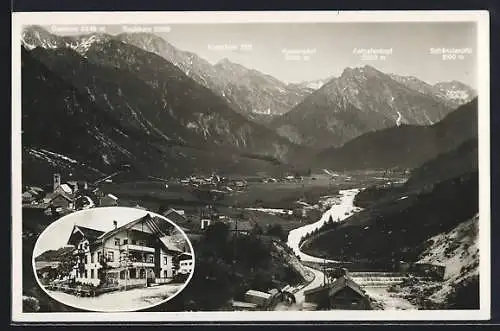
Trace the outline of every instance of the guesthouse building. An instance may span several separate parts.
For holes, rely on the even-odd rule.
[[[173,226],[164,219],[147,214],[145,216],[118,227],[116,221],[106,220],[113,223],[113,229],[106,232],[81,226],[75,225],[68,240],[68,244],[75,246],[74,256],[76,263],[72,272],[72,277],[75,281],[96,286],[124,289],[149,286],[155,284],[168,282],[174,275],[173,257],[182,253],[181,249],[174,245],[170,237]]]

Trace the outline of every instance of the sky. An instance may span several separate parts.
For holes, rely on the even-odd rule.
[[[346,67],[354,67],[370,65],[384,72],[415,76],[431,84],[443,81],[457,80],[476,88],[477,54],[476,40],[477,33],[475,23],[467,22],[416,23],[404,22],[381,23],[263,23],[211,24],[139,25],[104,25],[99,27],[106,33],[113,34],[140,29],[149,29],[162,37],[179,49],[193,52],[214,64],[224,58],[273,76],[285,82],[297,82],[321,79],[331,76],[339,76]],[[430,48],[471,48],[471,52],[462,58],[443,60],[442,55],[430,54]],[[371,49],[387,49],[392,52],[383,59],[363,58],[358,54],[353,54],[354,49]],[[71,32],[51,30],[58,34],[75,34]]]
[[[117,225],[120,226],[146,215],[148,211],[136,208],[122,207],[103,207],[101,208],[93,208],[72,213],[61,218],[48,226],[38,239],[35,245],[33,253],[35,257],[48,250],[56,250],[66,245],[74,225],[78,225],[104,231],[111,231],[114,227],[113,220],[117,220]]]

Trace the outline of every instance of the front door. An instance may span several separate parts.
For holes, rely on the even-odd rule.
[[[151,286],[149,285],[155,283],[155,274],[153,269],[148,269],[147,272],[147,286]]]

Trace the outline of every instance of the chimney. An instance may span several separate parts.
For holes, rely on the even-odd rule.
[[[115,220],[113,221],[114,229],[118,228],[117,227],[117,221]]]

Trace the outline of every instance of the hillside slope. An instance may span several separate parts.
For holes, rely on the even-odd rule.
[[[391,78],[415,90],[419,91],[432,97],[438,101],[443,103],[449,107],[454,109],[464,104],[469,102],[477,96],[477,92],[469,86],[458,81],[440,82],[433,85],[427,83],[413,76],[403,76],[394,74],[390,74]]]
[[[317,256],[325,253],[334,259],[369,262],[387,266],[401,260],[415,262],[427,247],[426,241],[430,238],[450,231],[460,223],[470,219],[479,212],[479,203],[477,151],[477,140],[473,139],[456,149],[443,154],[414,170],[409,180],[404,184],[389,186],[375,186],[367,188],[359,193],[354,200],[354,204],[365,209],[342,222],[323,227],[319,235],[306,242],[304,247],[306,253]],[[460,166],[449,167],[456,163]],[[472,162],[475,156],[477,162]]]
[[[418,125],[430,125],[440,120],[452,110],[433,97],[411,88],[395,80],[388,75],[370,66],[365,66],[360,68],[346,68],[339,78],[334,78],[307,97],[293,109],[272,123],[273,127],[284,136],[288,137],[293,141],[320,149],[330,147],[337,147],[352,139],[370,131],[379,130],[401,124]]]
[[[234,109],[249,118],[259,121],[269,121],[273,116],[283,114],[290,110],[307,96],[312,90],[304,86],[288,85],[271,76],[224,59],[213,65],[194,53],[178,49],[164,39],[151,33],[123,33],[116,36],[116,39],[138,47],[161,56],[178,67],[188,76],[200,84],[208,88],[217,95],[223,98]],[[259,114],[267,114],[268,116],[259,116]]]
[[[68,48],[44,49],[36,48],[32,51],[33,55],[96,102],[100,107],[120,120],[121,124],[134,127],[148,134],[174,142],[180,142],[193,146],[204,144],[230,148],[236,151],[272,156],[284,161],[296,146],[268,129],[252,122],[234,111],[219,97],[206,88],[198,84],[188,77],[179,69],[159,56],[113,39],[108,39],[93,42],[86,50],[84,56]]]
[[[253,120],[266,122],[270,120],[276,115],[282,114],[290,110],[312,91],[310,88],[296,85],[288,85],[275,78],[255,70],[249,69],[225,59],[214,65],[192,52],[180,50],[158,35],[151,33],[123,33],[116,35],[109,35],[100,33],[72,36],[61,36],[53,34],[40,26],[29,26],[24,29],[22,37],[23,44],[29,50],[39,47],[47,49],[53,49],[70,48],[84,57],[94,44],[113,40],[125,44],[136,47],[148,53],[158,55],[175,66],[188,77],[200,85],[210,90],[216,95],[222,99],[234,110]]]
[[[449,114],[442,120],[430,126],[424,126],[404,125],[373,132],[367,133],[346,143],[342,147],[325,149],[317,156],[317,162],[328,168],[340,170],[348,169],[391,168],[414,168],[442,153],[455,149],[460,145],[470,139],[477,138],[477,98],[472,101],[458,108]]]
[[[397,296],[407,299],[422,309],[479,309],[480,292],[479,287],[479,242],[478,238],[479,226],[479,219],[477,214],[472,219],[462,222],[450,231],[434,236],[427,241],[428,247],[420,257],[419,263],[429,263],[445,266],[445,273],[443,281],[439,282],[434,281],[408,282],[392,287]]]
[[[22,116],[23,164],[23,180],[38,184],[45,181],[55,170],[66,174],[73,173],[83,178],[94,179],[115,171],[123,164],[130,164],[134,172],[143,176],[149,175],[164,176],[166,172],[172,175],[196,172],[211,172],[215,170],[239,173],[271,172],[280,171],[280,162],[273,157],[254,154],[252,146],[239,148],[230,144],[246,137],[243,133],[234,141],[228,138],[226,148],[207,148],[207,144],[215,146],[213,140],[207,141],[199,135],[172,121],[172,115],[163,112],[156,92],[129,72],[98,67],[71,50],[60,50],[48,51],[41,49],[30,51],[22,50],[22,102],[23,112]],[[266,148],[270,151],[274,149],[269,138]],[[229,137],[223,130],[219,135],[222,139]],[[267,136],[259,131],[258,138]],[[111,78],[123,78],[117,81],[109,81]],[[246,121],[242,125],[257,125]],[[53,71],[47,67],[46,63],[57,71]],[[231,111],[230,115],[242,116]],[[122,95],[127,90],[128,97]]]

